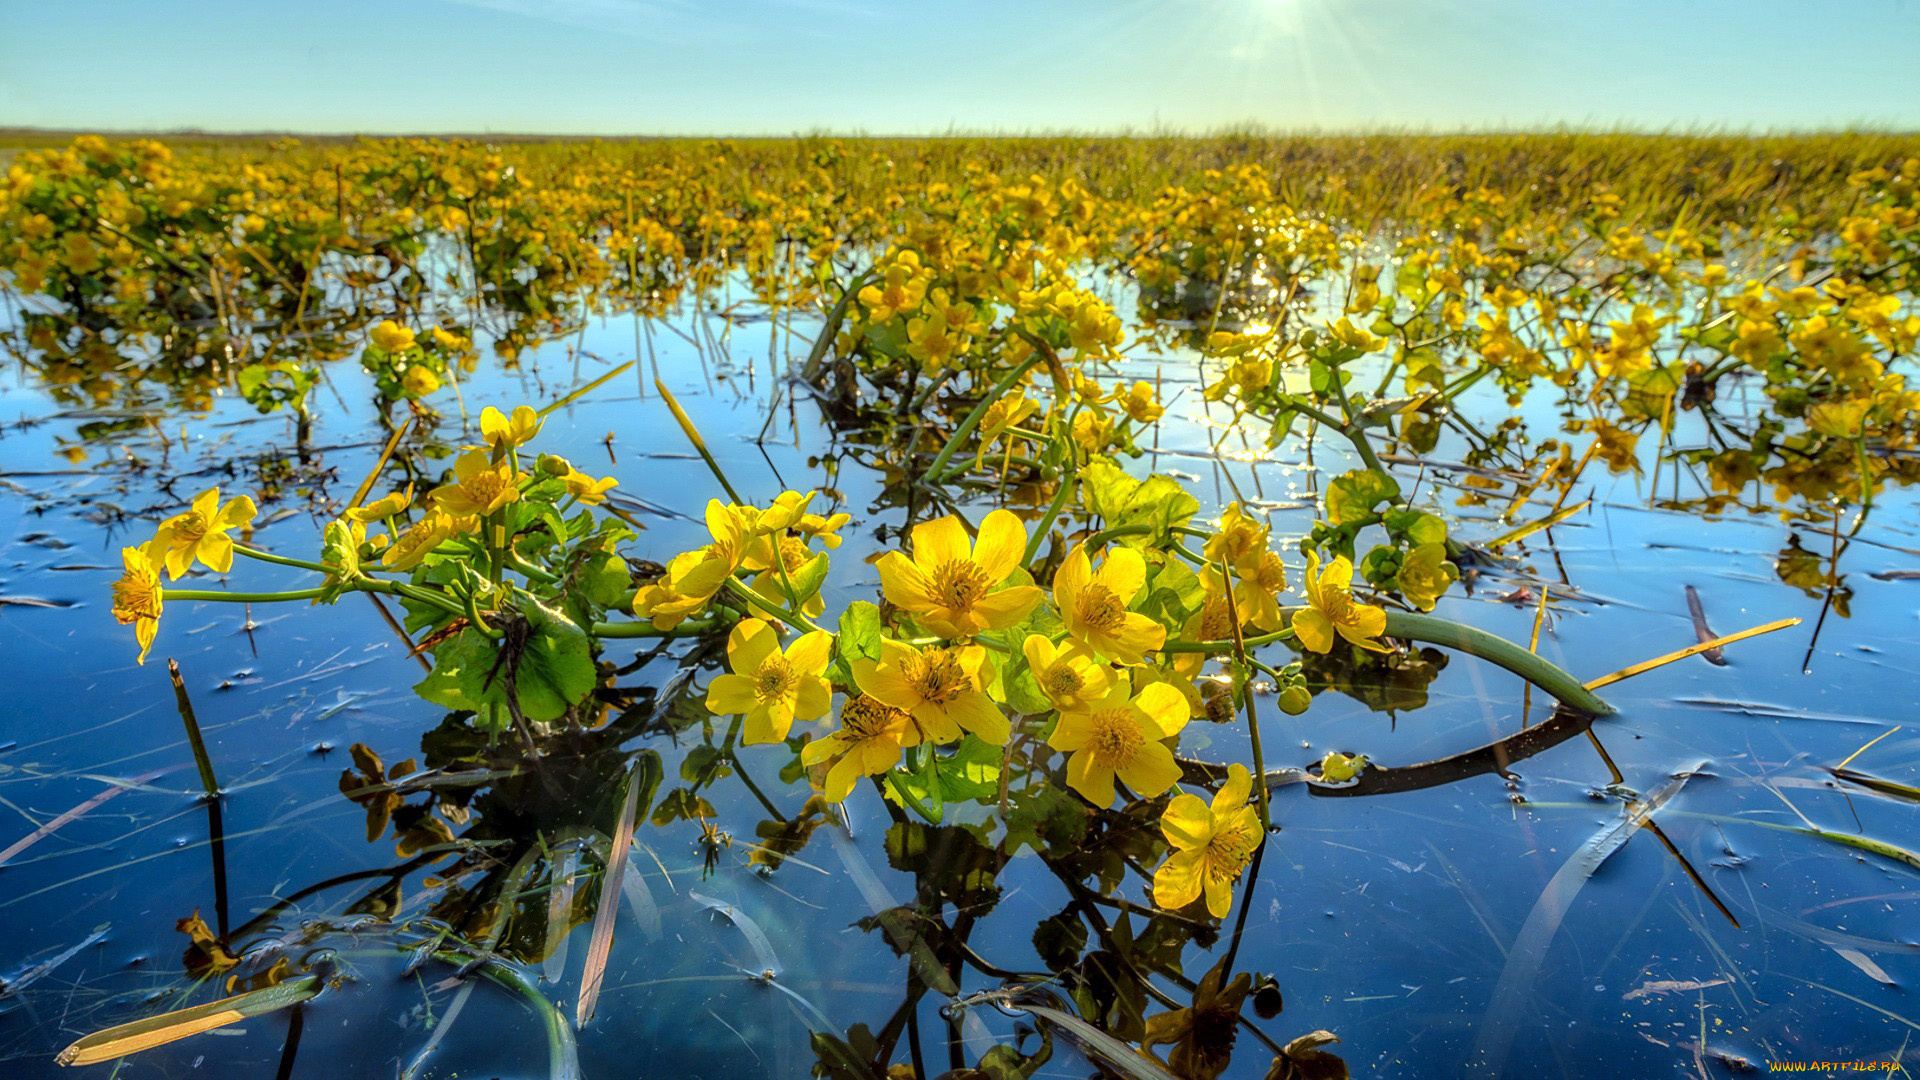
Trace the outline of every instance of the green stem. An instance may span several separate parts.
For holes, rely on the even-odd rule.
[[[729,582],[747,605],[750,610],[758,609],[772,614],[781,621],[789,624],[803,627],[810,631],[818,631],[823,629],[802,613],[796,612],[775,603],[756,591],[736,574],[729,576]]]
[[[1453,648],[1500,666],[1539,687],[1567,706],[1595,715],[1613,715],[1618,710],[1589,690],[1575,677],[1534,653],[1487,631],[1433,616],[1388,610],[1386,614],[1386,634],[1393,636]]]
[[[1030,565],[1066,503],[1077,486],[1073,476],[1069,475],[1060,481],[1060,487],[1045,513],[1032,532],[1022,560],[1023,565]]]
[[[1365,437],[1358,429],[1339,419],[1314,407],[1296,401],[1290,406],[1296,411],[1337,432],[1349,441],[1370,470],[1386,475],[1386,471]]]
[[[507,565],[528,578],[555,584],[561,580],[558,575],[529,563],[510,547],[504,553]]]
[[[321,595],[325,589],[317,587],[309,589],[279,592],[232,592],[217,590],[180,589],[163,586],[161,592],[163,600],[185,602],[252,602],[266,603],[312,599]]]
[[[728,624],[723,620],[715,619],[685,621],[668,630],[657,629],[648,622],[623,622],[619,623],[597,622],[590,625],[588,631],[591,636],[605,639],[668,638],[700,636],[722,628]]]
[[[323,564],[290,558],[255,549],[237,543],[232,546],[235,552],[260,561],[304,569],[325,574],[332,574],[336,569]]]
[[[1569,707],[1595,715],[1613,715],[1618,711],[1583,685],[1576,677],[1528,650],[1486,631],[1437,617],[1390,610],[1386,612],[1386,635],[1455,649],[1502,667],[1530,682]],[[1231,640],[1209,641],[1168,641],[1160,652],[1225,654],[1234,652],[1237,644]],[[1291,629],[1245,639],[1244,645],[1249,648],[1284,640],[1294,635]],[[1284,607],[1279,610],[1288,618],[1302,607]]]
[[[1035,353],[1013,369],[989,390],[962,422],[925,472],[926,482],[937,483],[943,478],[947,464],[962,442],[972,434],[994,401],[998,400],[1012,385],[1030,369],[1044,360],[1043,354]]]

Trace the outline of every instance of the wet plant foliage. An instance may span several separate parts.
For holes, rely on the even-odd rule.
[[[0,275],[14,416],[0,424],[13,561],[1,565],[0,629],[87,626],[85,746],[64,738],[45,690],[22,691],[0,771],[22,838],[0,854],[0,904],[33,904],[0,989],[0,1050],[26,1074],[119,1061],[120,1075],[473,1074],[624,1075],[723,1060],[754,1075],[1181,1078],[1580,1072],[1581,1055],[1704,1075],[1788,1059],[1896,1059],[1916,1025],[1892,989],[1912,978],[1914,757],[1911,629],[1886,614],[1911,569],[1918,392],[1904,386],[1920,330],[1920,145],[1891,135],[1787,139],[1567,136],[1281,140],[834,140],[596,143],[78,141],[13,153],[0,180]],[[157,874],[177,878],[133,925],[81,934],[63,914]],[[1816,660],[1851,672],[1794,697]],[[1725,550],[1754,563],[1738,582],[1709,560]],[[1551,1032],[1577,1022],[1596,1031],[1571,1051]],[[168,943],[136,964],[122,939]]]

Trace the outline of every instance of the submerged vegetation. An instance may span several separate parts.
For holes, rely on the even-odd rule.
[[[787,864],[848,881],[870,911],[813,915],[832,934],[853,923],[906,963],[895,1009],[851,1023],[786,985],[772,940],[738,904],[686,892],[746,942],[736,971],[800,1018],[818,1076],[1035,1076],[1066,1051],[1124,1077],[1343,1077],[1333,1032],[1286,1027],[1291,974],[1241,964],[1252,884],[1287,835],[1274,804],[1298,790],[1336,799],[1402,794],[1493,773],[1584,735],[1611,775],[1594,793],[1622,811],[1561,870],[1518,934],[1544,950],[1580,884],[1639,829],[1653,830],[1718,917],[1735,913],[1652,819],[1700,767],[1628,783],[1595,732],[1620,681],[1796,622],[1764,609],[1716,636],[1689,586],[1696,643],[1612,674],[1542,655],[1543,625],[1583,597],[1563,580],[1532,579],[1530,636],[1510,641],[1451,605],[1591,505],[1574,497],[1590,473],[1651,474],[1649,502],[1673,512],[1777,518],[1795,528],[1777,578],[1847,615],[1838,560],[1882,502],[1920,476],[1910,358],[1920,337],[1920,143],[1892,136],[1756,139],[1571,135],[1283,140],[833,140],[482,145],[426,141],[169,145],[96,139],[15,154],[0,186],[0,276],[14,319],[0,337],[36,389],[100,426],[62,448],[70,462],[164,478],[169,511],[123,546],[109,605],[141,661],[175,647],[182,610],[288,603],[319,624],[364,592],[417,663],[421,761],[357,742],[338,788],[401,862],[288,892],[241,921],[182,916],[186,981],[220,1003],[172,1006],[73,1043],[63,1062],[106,1062],[268,1011],[315,1008],[383,957],[450,970],[450,1005],[401,1070],[423,1076],[480,976],[539,1015],[554,1076],[574,1075],[624,917],[661,970],[680,970],[653,889],[712,871],[736,848],[769,881]],[[822,482],[763,491],[721,463],[713,421],[683,409],[653,336],[686,309],[768,332],[764,441],[785,409],[815,409],[836,450],[810,459]],[[1556,708],[1426,764],[1394,766],[1336,747],[1299,766],[1272,726],[1343,694],[1379,711],[1417,716],[1453,656],[1504,669]],[[662,494],[633,472],[602,476],[552,431],[568,407],[629,386],[671,411],[646,437],[659,450],[698,454],[711,484],[672,552],[644,541]],[[160,408],[193,412],[228,394],[290,419],[290,444],[206,487],[120,445]],[[1157,450],[1183,394],[1218,461],[1304,455],[1311,481],[1283,502],[1238,490],[1214,512]],[[312,435],[332,369],[357,364],[385,436],[365,480],[343,498]],[[566,390],[469,412],[467,394],[493,364],[516,368],[552,341],[574,360]],[[1500,1071],[1532,976],[1510,961],[1467,1060]],[[1022,861],[1066,898],[1020,936],[983,928]],[[634,314],[632,360],[603,366],[579,344],[591,320]],[[315,526],[299,544],[258,543],[262,506],[304,501]],[[710,796],[730,780],[764,817],[752,842],[725,832]],[[1907,847],[1806,822],[1794,826],[1896,867],[1920,866]],[[294,903],[339,883],[373,879],[371,892],[289,927]],[[884,816],[885,883],[853,837],[860,802]],[[178,672],[178,701],[217,824],[221,793]],[[553,994],[575,926],[591,936],[570,1011]],[[647,845],[645,828],[684,835],[704,865],[685,867]],[[851,465],[878,477],[874,507],[851,505],[837,479]],[[1846,766],[1832,777],[1895,801],[1913,789]],[[1468,444],[1458,463],[1429,458],[1450,430]],[[867,542],[855,518],[901,510]],[[1607,655],[1568,628],[1568,656]],[[721,355],[704,317],[688,343]]]

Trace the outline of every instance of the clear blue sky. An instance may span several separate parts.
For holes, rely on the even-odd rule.
[[[0,0],[0,124],[99,129],[291,130],[313,132],[789,133],[821,129],[848,132],[1206,129],[1248,122],[1279,129],[1542,127],[1547,125],[1763,129],[1866,126],[1920,130],[1920,0],[722,0],[267,0],[184,3],[165,0]]]

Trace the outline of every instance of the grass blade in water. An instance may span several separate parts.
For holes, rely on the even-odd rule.
[[[618,905],[618,893],[625,889],[628,876],[628,855],[643,787],[650,804],[653,787],[659,783],[661,771],[658,755],[650,752],[634,760],[631,767],[619,818],[605,858],[599,899],[575,1015],[575,1025],[582,1028],[593,1017],[611,948]],[[641,890],[645,890],[644,882],[633,875]]]
[[[4,865],[14,857],[47,836],[96,808],[107,801],[127,791],[141,786],[177,768],[174,766],[148,772],[120,783],[66,811],[0,852],[0,865]]]
[[[55,1062],[61,1065],[85,1065],[96,1064],[163,1045],[239,1021],[299,1004],[316,996],[321,988],[321,978],[310,975],[268,988],[110,1028],[82,1038],[61,1051]]]
[[[1878,793],[1913,802],[1920,802],[1920,788],[1891,781],[1843,767],[1830,767],[1826,770],[1837,778],[1869,789]]]
[[[1548,949],[1580,889],[1610,856],[1619,850],[1651,815],[1680,791],[1685,782],[1706,766],[1704,761],[1674,777],[1646,800],[1629,805],[1620,819],[1609,824],[1580,846],[1551,878],[1515,938],[1473,1051],[1478,1067],[1495,1076],[1501,1072],[1516,1029]]]

